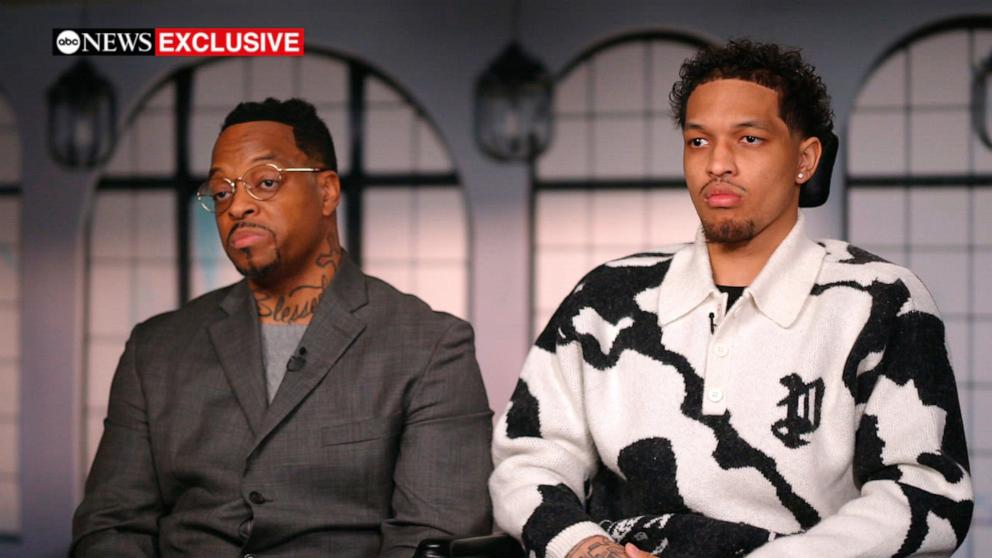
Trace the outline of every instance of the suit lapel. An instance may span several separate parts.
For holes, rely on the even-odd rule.
[[[306,348],[305,363],[301,369],[294,371],[287,371],[274,399],[265,414],[260,430],[256,432],[256,447],[287,417],[324,378],[333,366],[365,328],[365,323],[353,314],[354,310],[366,304],[367,296],[364,276],[347,255],[343,254],[340,268],[323,296],[299,346]]]
[[[257,435],[261,428],[267,405],[267,400],[261,349],[261,344],[257,313],[246,282],[243,281],[233,287],[221,303],[221,307],[227,312],[227,316],[211,324],[209,330],[211,338],[225,374],[237,399],[247,418],[251,429]]]

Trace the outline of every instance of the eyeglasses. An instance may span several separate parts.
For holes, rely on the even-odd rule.
[[[220,213],[225,211],[232,205],[239,181],[245,185],[245,191],[253,198],[259,201],[266,201],[271,199],[277,194],[285,179],[284,174],[291,172],[322,172],[329,169],[315,168],[281,168],[271,163],[264,163],[248,169],[242,176],[232,180],[225,177],[216,176],[210,178],[201,184],[196,195],[201,206],[207,211],[213,213]]]

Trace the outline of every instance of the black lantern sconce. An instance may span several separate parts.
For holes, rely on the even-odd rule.
[[[62,165],[72,168],[91,168],[104,162],[109,156],[115,143],[116,101],[113,87],[87,60],[82,59],[65,72],[48,91],[48,142],[51,156]]]
[[[986,59],[976,68],[972,83],[971,102],[971,108],[972,126],[980,140],[988,149],[992,150],[992,133],[989,129],[988,108],[988,99],[989,95],[988,82],[992,75],[992,51]]]
[[[550,142],[552,131],[552,99],[553,79],[544,65],[534,57],[525,52],[516,39],[516,25],[519,3],[514,4],[514,38],[477,80],[475,90],[475,134],[477,143],[483,152],[501,161],[531,161],[546,149]]]

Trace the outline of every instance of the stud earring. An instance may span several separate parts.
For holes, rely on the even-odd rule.
[[[799,179],[803,179],[805,177],[804,173],[800,173],[802,172],[798,173],[798,177]]]

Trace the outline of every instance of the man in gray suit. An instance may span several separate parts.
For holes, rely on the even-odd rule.
[[[104,432],[74,523],[74,556],[380,556],[409,558],[420,539],[432,536],[464,536],[491,532],[491,513],[486,481],[490,471],[491,414],[474,354],[472,329],[466,322],[432,310],[421,301],[361,272],[339,245],[336,220],[340,189],[331,135],[308,102],[267,100],[263,103],[243,103],[228,115],[214,149],[209,178],[197,194],[205,208],[214,212],[224,249],[246,280],[202,296],[178,310],[152,318],[134,328],[114,377]]]

